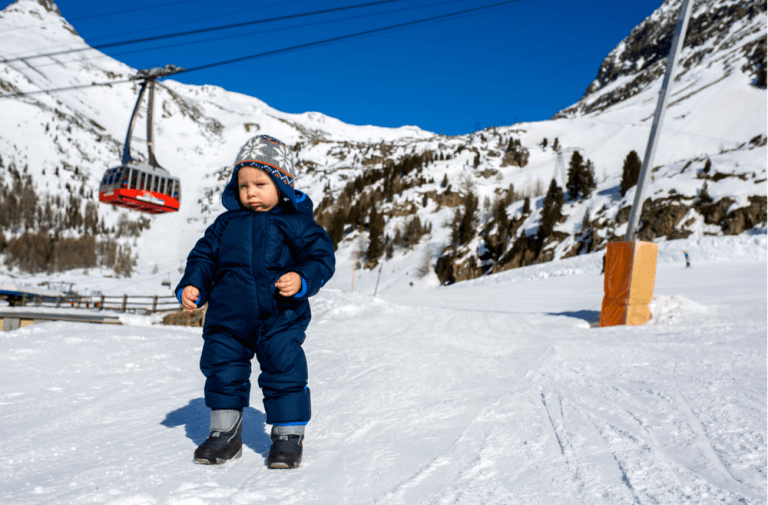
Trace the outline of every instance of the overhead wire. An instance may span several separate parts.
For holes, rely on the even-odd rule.
[[[85,20],[89,19],[112,16],[120,14],[125,14],[127,13],[155,9],[174,5],[198,2],[202,0],[177,0],[175,1],[149,5],[141,7],[137,7],[104,13],[100,13],[83,16],[69,18],[68,20],[75,21]]]
[[[391,31],[416,25],[430,23],[443,20],[454,17],[465,15],[522,1],[523,0],[507,0],[502,2],[484,6],[471,8],[456,12],[438,15],[423,19],[400,23],[393,25],[335,37],[318,41],[301,44],[289,47],[255,54],[188,68],[185,69],[185,73],[206,69],[271,55],[280,54],[350,39],[387,31]]]
[[[252,59],[295,51],[374,34],[401,29],[423,24],[432,23],[471,14],[485,10],[496,8],[520,2],[524,0],[507,0],[502,2],[429,17],[421,19],[363,31],[322,40],[264,52],[232,59],[187,68],[182,72],[187,73],[230,64]],[[128,82],[136,78],[123,80],[96,83],[28,92],[0,95],[0,98],[14,98],[42,93],[48,93],[85,88],[91,86],[103,86]]]
[[[52,93],[93,87],[108,86],[130,82],[133,82],[137,79],[131,78],[127,79],[117,80],[102,82],[98,83],[94,82],[86,84],[39,90],[27,92],[21,92],[4,95],[0,95],[0,99],[7,98],[18,98],[33,95],[44,93]]]
[[[283,1],[246,9],[241,9],[232,11],[222,12],[218,14],[195,18],[188,19],[171,23],[165,23],[148,27],[121,32],[113,33],[108,36],[104,36],[93,39],[95,41],[124,35],[145,32],[165,28],[193,23],[200,21],[210,21],[214,19],[231,16],[236,14],[240,14],[257,10],[263,10],[267,8],[292,4],[308,0],[291,0],[289,1]]]
[[[219,37],[177,43],[125,51],[115,52],[108,55],[102,53],[96,56],[82,58],[63,61],[55,61],[48,63],[35,65],[33,68],[37,69],[49,66],[70,63],[76,63],[105,58],[111,58],[123,55],[160,50],[232,39],[295,29],[365,18],[408,11],[437,6],[466,2],[470,0],[450,0],[396,9],[386,10],[377,12],[313,22],[275,28]]]
[[[298,18],[301,17],[324,14],[365,7],[402,1],[403,0],[378,0],[376,1],[348,6],[338,7],[302,13],[279,16],[220,26],[199,29],[169,34],[160,35],[131,40],[108,43],[47,53],[26,56],[3,60],[2,63],[10,63],[23,60],[27,60],[77,52],[93,49],[101,49],[139,43],[198,34],[252,25]]]
[[[120,11],[116,11],[85,16],[66,18],[66,22],[83,20],[120,14],[137,11],[147,10],[162,7],[184,3],[191,3],[201,1],[199,0],[177,0],[177,1],[160,4],[149,5],[142,7],[137,7]],[[27,25],[8,28],[0,30],[0,33],[44,26],[50,25],[52,23],[40,23],[33,25]]]

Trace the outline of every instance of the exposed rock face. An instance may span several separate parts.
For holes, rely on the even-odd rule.
[[[669,240],[685,238],[689,236],[692,232],[684,229],[678,230],[678,226],[688,212],[690,207],[685,205],[683,197],[672,197],[667,199],[661,199],[654,201],[647,200],[644,204],[638,231],[638,239],[643,240],[650,241],[658,237],[665,237]]]
[[[521,167],[525,167],[528,163],[529,158],[530,154],[528,150],[521,146],[518,146],[514,149],[506,151],[502,162],[501,167],[512,166]]]
[[[679,78],[707,57],[710,65],[721,65],[726,76],[734,71],[741,71],[754,76],[756,86],[765,87],[766,57],[766,38],[760,35],[762,25],[759,17],[766,15],[766,0],[699,0],[694,3],[676,78]],[[557,113],[552,119],[601,111],[639,93],[664,74],[667,56],[670,50],[679,11],[681,0],[665,0],[661,7],[636,27],[604,60],[595,79],[588,87],[583,98],[575,104]],[[733,63],[745,57],[748,62],[735,69]]]

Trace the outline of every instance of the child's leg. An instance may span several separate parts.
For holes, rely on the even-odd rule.
[[[216,333],[204,333],[204,344],[200,362],[200,367],[207,380],[205,384],[205,402],[208,407],[214,409],[242,409],[249,405],[251,364],[254,352],[240,341],[226,334]]]
[[[308,375],[306,358],[301,345],[305,339],[304,329],[300,326],[291,326],[276,324],[259,337],[256,353],[261,369],[258,381],[264,396],[264,405],[267,416],[267,424],[300,426],[306,424],[311,418],[310,394],[307,384]]]

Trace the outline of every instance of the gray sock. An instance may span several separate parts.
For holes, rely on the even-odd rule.
[[[273,425],[271,435],[275,436],[288,435],[304,435],[305,429],[305,425],[295,425],[281,426]]]
[[[238,426],[242,421],[242,411],[233,409],[211,409],[210,428],[210,432],[212,435],[216,433],[222,433],[235,431],[240,426]]]

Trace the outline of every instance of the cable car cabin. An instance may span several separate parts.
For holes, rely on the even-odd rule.
[[[131,163],[108,169],[105,174],[99,188],[99,198],[101,202],[149,213],[155,214],[179,211],[181,196],[181,187],[179,179],[169,174],[165,169],[141,163]]]
[[[99,201],[105,203],[154,214],[179,211],[181,189],[180,180],[159,165],[154,152],[152,123],[155,82],[157,78],[166,76],[179,71],[177,67],[170,65],[160,69],[143,70],[139,72],[142,82],[138,97],[130,120],[120,166],[108,169],[104,175],[99,188]],[[138,114],[141,101],[147,88],[149,90],[148,97],[146,125],[147,137],[148,163],[137,162],[131,157],[130,146],[134,127]]]

